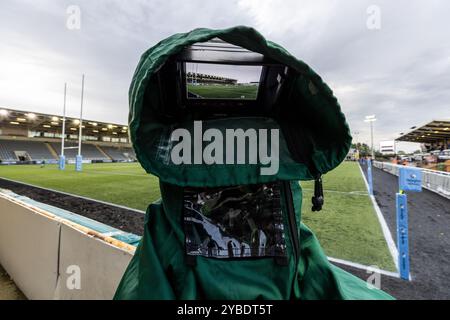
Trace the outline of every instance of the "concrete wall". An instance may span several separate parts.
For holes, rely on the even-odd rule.
[[[112,299],[121,277],[134,253],[134,247],[115,239],[104,236],[82,226],[55,216],[45,211],[4,194],[0,194],[0,262],[22,292],[30,299]]]

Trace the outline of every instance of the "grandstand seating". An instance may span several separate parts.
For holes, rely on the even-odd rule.
[[[31,160],[36,160],[40,161],[45,160],[55,160],[55,158],[49,150],[45,143],[41,142],[34,141],[12,140],[0,140],[0,160],[5,161],[18,161],[15,151],[23,151],[27,153],[31,158]]]
[[[123,148],[111,147],[113,146],[108,147],[102,146],[101,149],[110,157],[114,160],[120,161],[135,160],[136,160],[136,157],[134,151],[130,148]]]
[[[55,153],[59,155],[61,146],[59,142],[50,142],[49,145],[56,153],[51,152],[45,142],[25,140],[4,140],[0,139],[0,162],[13,162],[19,160],[15,152],[21,151],[26,153],[31,158],[25,160],[40,161],[57,160],[58,156],[54,156]],[[97,146],[93,144],[86,144],[82,143],[82,151],[83,159],[87,160],[106,161],[136,161],[136,156],[133,149],[129,147],[116,146]],[[67,149],[63,152],[67,160],[74,160],[78,152],[77,148]],[[79,145],[75,142],[67,142],[66,140],[65,147],[76,147]]]
[[[82,147],[81,147],[83,159],[88,160],[111,160],[99,151],[95,145],[89,144],[82,144]],[[66,159],[74,159],[78,153],[78,149],[66,149],[64,152]],[[51,143],[51,144],[55,151],[56,149],[58,154],[60,153],[61,145],[60,143]],[[79,144],[71,142],[66,142],[64,147],[77,147]]]
[[[133,149],[129,148],[128,151],[129,153],[129,157],[132,159],[130,160],[137,161],[137,157]]]

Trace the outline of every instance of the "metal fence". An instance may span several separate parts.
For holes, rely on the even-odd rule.
[[[450,172],[443,172],[421,168],[422,172],[422,186],[427,189],[447,198],[450,199]],[[384,162],[374,161],[373,166],[382,170],[390,173],[397,176],[399,175],[399,171],[400,165]]]

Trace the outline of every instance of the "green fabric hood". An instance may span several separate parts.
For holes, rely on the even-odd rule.
[[[214,186],[259,183],[278,180],[309,180],[327,172],[336,167],[347,155],[351,142],[349,129],[338,103],[331,90],[308,65],[297,59],[280,46],[267,40],[253,28],[239,26],[227,29],[215,30],[200,28],[187,33],[176,34],[158,43],[143,54],[134,75],[129,92],[130,109],[129,118],[129,130],[132,143],[139,161],[146,171],[159,177],[162,181],[183,186]],[[228,43],[259,53],[288,67],[295,71],[295,75],[287,80],[285,93],[280,107],[282,116],[275,119],[267,118],[260,122],[273,128],[280,125],[280,167],[277,175],[263,176],[259,173],[260,165],[176,165],[162,161],[158,156],[161,146],[161,139],[166,139],[173,128],[190,126],[189,122],[196,120],[189,117],[164,117],[161,110],[165,108],[161,99],[162,89],[155,76],[167,62],[187,46],[200,42],[205,42],[214,38],[218,38]],[[301,141],[303,154],[301,160],[292,156],[289,141]],[[233,123],[246,122],[243,117]],[[286,132],[293,133],[293,137],[286,137]],[[256,120],[250,126],[255,126]]]
[[[317,74],[278,45],[267,41],[253,29],[244,26],[222,30],[197,29],[185,34],[178,34],[163,40],[144,54],[135,73],[130,90],[130,135],[139,161],[146,170],[160,178],[161,201],[151,204],[146,211],[144,234],[115,294],[115,299],[240,299],[244,300],[279,299],[393,299],[388,294],[376,289],[369,289],[366,283],[330,263],[313,233],[301,222],[302,192],[298,180],[315,178],[337,166],[346,156],[351,140],[348,127],[336,99]],[[258,98],[251,107],[265,111],[258,116],[248,114],[218,117],[200,117],[203,122],[203,129],[212,128],[222,131],[237,127],[244,129],[280,129],[279,150],[279,172],[274,175],[260,175],[260,165],[249,164],[223,165],[177,165],[166,162],[167,142],[175,127],[190,131],[199,118],[196,112],[186,112],[181,105],[167,103],[176,93],[176,89],[170,86],[176,82],[168,66],[179,64],[175,58],[185,47],[197,42],[204,42],[217,37],[224,41],[261,54],[289,69],[282,83],[277,79],[281,93],[276,96],[274,107],[265,109],[267,100]],[[220,255],[225,250],[229,255]]]

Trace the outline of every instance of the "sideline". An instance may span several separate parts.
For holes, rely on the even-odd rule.
[[[400,278],[400,276],[398,272],[394,272],[381,269],[375,266],[369,266],[358,263],[345,260],[336,258],[328,257],[327,257],[330,262],[338,263],[339,264],[349,266],[354,268],[372,272],[376,272],[380,274],[392,277],[399,278]]]
[[[376,213],[378,219],[385,239],[397,270],[399,270],[398,261],[398,250],[391,233],[389,229],[382,213],[378,205],[374,196],[373,195],[369,195]],[[361,166],[358,161],[358,166],[366,186],[367,190],[369,190],[368,182]]]

